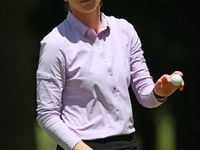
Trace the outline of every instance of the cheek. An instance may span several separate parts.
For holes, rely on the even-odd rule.
[[[97,5],[99,5],[101,1],[102,0],[97,0]]]
[[[75,0],[68,0],[68,4],[69,2],[70,7],[76,8],[78,6],[78,2]]]

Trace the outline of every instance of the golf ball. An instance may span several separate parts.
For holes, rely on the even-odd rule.
[[[172,84],[176,86],[179,86],[182,82],[182,77],[178,74],[174,74],[171,78]]]

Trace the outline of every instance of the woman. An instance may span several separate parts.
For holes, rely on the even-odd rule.
[[[132,25],[125,20],[107,16],[100,12],[101,0],[64,0],[69,3],[70,9],[66,19],[49,33],[41,42],[40,58],[37,73],[37,109],[38,115],[37,119],[39,124],[58,145],[58,149],[89,150],[137,150],[137,144],[135,136],[135,131],[131,105],[128,89],[130,83],[139,102],[145,107],[152,108],[161,105],[166,99],[169,96],[178,89],[183,90],[184,82],[179,86],[172,85],[171,80],[171,76],[176,73],[184,76],[179,70],[170,75],[164,75],[154,84],[149,72],[144,58],[140,40]]]

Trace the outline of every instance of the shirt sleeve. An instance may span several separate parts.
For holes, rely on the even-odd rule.
[[[41,46],[39,62],[37,73],[37,111],[37,119],[38,123],[47,134],[58,144],[65,149],[72,149],[81,139],[72,131],[67,127],[60,117],[61,115],[60,111],[62,106],[62,101],[61,103],[62,95],[62,91],[65,84],[65,59],[64,55],[60,49],[56,40],[50,37],[47,37],[41,42]]]
[[[151,76],[148,68],[146,64],[146,61],[143,55],[143,51],[141,47],[141,42],[136,32],[133,27],[133,26],[130,25],[129,28],[132,31],[129,33],[132,33],[130,52],[130,60],[131,78],[131,84],[133,91],[134,92],[139,103],[145,107],[149,108],[153,108],[158,106],[162,104],[161,102],[158,102],[153,93],[153,89],[155,85]]]

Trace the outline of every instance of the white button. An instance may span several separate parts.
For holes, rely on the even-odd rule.
[[[105,58],[104,57],[104,62],[108,63],[107,62],[109,61]]]

